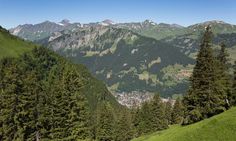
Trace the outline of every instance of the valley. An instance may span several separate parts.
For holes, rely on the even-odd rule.
[[[230,53],[229,59],[232,64],[235,60],[235,48],[236,44],[234,36],[236,33],[236,26],[220,21],[209,21],[185,27],[176,24],[156,23],[150,20],[146,20],[142,22],[121,23],[117,23],[110,20],[105,20],[101,22],[82,24],[78,22],[70,24],[69,20],[64,20],[58,23],[48,21],[29,26],[32,28],[23,29],[26,25],[21,25],[15,28],[10,29],[11,33],[25,39],[45,46],[78,64],[84,64],[95,77],[105,82],[108,88],[113,94],[122,93],[132,94],[134,92],[143,93],[152,93],[159,92],[163,98],[175,98],[184,95],[188,86],[188,80],[191,75],[199,45],[201,40],[201,36],[205,26],[211,24],[214,35],[213,43],[216,49],[220,47],[217,45],[224,41]],[[27,38],[29,32],[34,39]],[[65,25],[60,24],[65,22]]]

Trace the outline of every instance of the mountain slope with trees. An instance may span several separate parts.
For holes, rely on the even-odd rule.
[[[116,118],[118,109],[121,113],[124,109],[115,99],[106,88],[104,84],[93,77],[83,65],[76,65],[43,47],[34,47],[33,44],[31,51],[23,53],[17,57],[5,57],[0,60],[0,113],[0,140],[75,140],[94,139],[99,137],[98,131],[105,129],[98,126],[103,119],[98,118],[101,114],[97,107],[103,103],[111,108],[110,113],[114,115],[110,119],[116,123]],[[19,39],[10,35],[8,35],[3,38],[12,38],[10,45],[14,43],[17,48],[17,43]],[[8,48],[7,43],[3,47]],[[0,46],[2,45],[0,41]]]

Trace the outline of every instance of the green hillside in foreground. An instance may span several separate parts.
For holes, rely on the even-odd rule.
[[[10,57],[8,56],[15,57],[27,51],[32,50],[32,49],[34,45],[32,43],[23,41],[23,40],[14,36],[9,34],[8,31],[0,27],[0,59],[4,57]]]
[[[221,114],[194,124],[188,126],[184,126],[176,125],[170,127],[169,129],[149,135],[145,136],[132,140],[133,141],[235,141],[236,139],[236,107],[233,108]]]

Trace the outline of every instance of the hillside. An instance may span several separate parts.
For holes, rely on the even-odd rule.
[[[27,51],[33,50],[32,49],[35,45],[32,44],[32,43],[24,41],[21,39],[14,36],[10,35],[8,31],[0,27],[0,55],[0,59],[4,57],[14,57],[18,56],[23,53]]]
[[[156,40],[152,38],[145,37],[131,31],[124,29],[120,29],[104,26],[97,26],[74,30],[73,32],[67,33],[62,32],[55,34],[48,38],[48,47],[61,55],[73,60],[73,62],[86,65],[92,73],[99,79],[105,81],[111,91],[119,92],[148,91],[153,92],[158,91],[165,97],[175,94],[184,93],[183,88],[187,88],[187,77],[183,75],[181,71],[189,70],[189,65],[193,64],[194,60],[182,53],[176,48],[168,44]],[[177,69],[173,68],[172,66],[176,66]],[[180,76],[184,76],[183,77],[179,79]]]
[[[219,115],[213,117],[194,124],[186,126],[181,127],[183,126],[175,125],[170,127],[169,129],[149,135],[145,136],[132,140],[133,141],[191,141],[234,141],[236,137],[236,107],[233,108]]]
[[[102,82],[94,78],[87,69],[84,65],[79,64],[74,66],[78,67],[77,68],[78,73],[83,76],[84,83],[86,83],[86,85],[81,90],[83,93],[88,99],[90,105],[93,110],[95,108],[97,103],[106,95],[105,98],[106,96],[107,101],[110,101],[114,107],[118,106],[119,104],[106,88],[105,84]],[[32,54],[32,50],[38,45],[33,44],[33,43],[25,41],[19,38],[12,35],[6,30],[2,28],[0,30],[0,59],[7,57],[17,57],[22,60],[22,54],[26,53],[27,54]],[[44,58],[46,64],[46,62],[50,63],[50,59],[56,58],[56,62],[55,62],[58,66],[61,62],[61,60],[66,60],[46,49],[47,50],[41,50],[45,52],[39,52],[39,54],[35,56],[42,56],[47,57],[49,58]],[[60,65],[63,66],[63,64]]]

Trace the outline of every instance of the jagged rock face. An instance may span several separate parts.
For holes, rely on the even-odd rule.
[[[59,23],[49,22],[51,21],[46,21],[42,23],[36,24],[35,25],[31,24],[20,25],[15,28],[10,29],[10,31],[12,34],[20,37],[27,40],[34,41],[42,40],[42,39],[46,38],[55,32],[61,31],[64,30],[71,30],[77,27],[78,27],[82,26],[78,23],[76,23],[72,24],[68,22],[70,21],[64,20]]]

